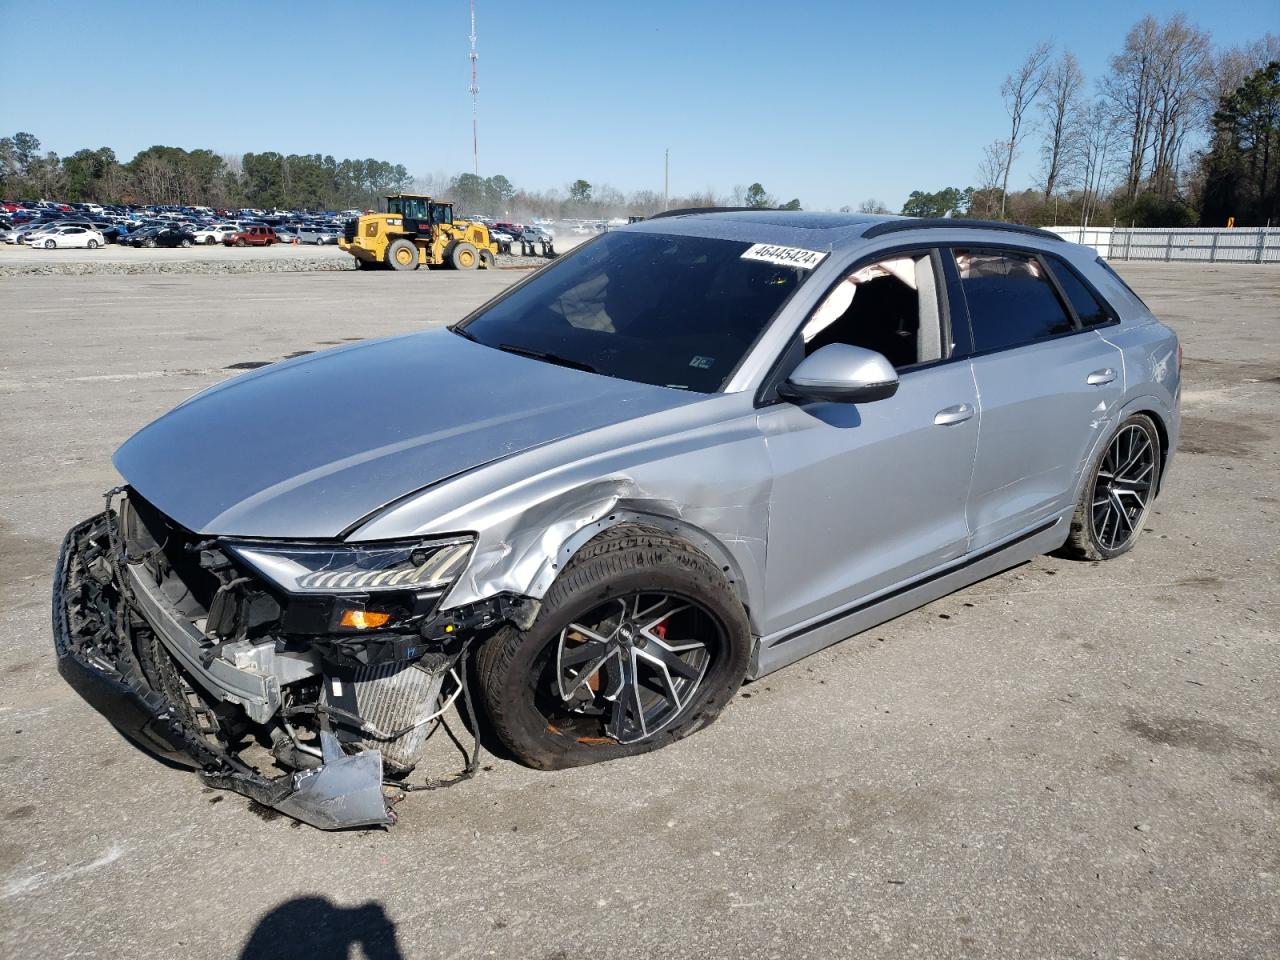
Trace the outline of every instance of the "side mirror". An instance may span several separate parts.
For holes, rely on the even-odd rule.
[[[870,402],[891,397],[896,393],[899,383],[896,372],[886,357],[874,351],[846,344],[834,343],[821,348],[803,360],[778,389],[780,397],[792,401],[824,401],[846,403]]]

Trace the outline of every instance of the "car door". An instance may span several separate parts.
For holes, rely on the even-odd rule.
[[[1109,432],[1124,385],[1121,352],[1092,330],[1083,328],[1043,257],[1034,251],[1011,248],[955,248],[954,253],[961,294],[968,312],[974,348],[971,360],[979,397],[981,423],[968,508],[972,534],[970,549],[975,552],[1053,520],[1074,505],[1076,482],[1098,441]]]
[[[838,341],[900,354],[890,358],[899,374],[899,388],[893,397],[869,403],[773,403],[757,415],[773,470],[762,630],[767,635],[811,621],[964,555],[968,540],[966,502],[978,435],[977,394],[969,364],[960,357],[968,342],[957,343],[951,334],[942,259],[936,249],[879,255],[881,262],[909,258],[917,263],[918,344],[932,339],[934,356],[893,348],[894,329],[877,334],[866,329],[895,309],[894,296],[874,298],[869,291],[884,278],[858,284],[846,313],[823,331],[811,334],[827,303],[850,277],[864,276],[866,261],[857,264],[807,320],[802,333],[810,348]],[[851,335],[829,335],[848,323]]]

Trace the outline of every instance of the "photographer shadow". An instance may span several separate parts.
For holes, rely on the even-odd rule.
[[[405,960],[397,939],[395,926],[381,904],[373,901],[351,908],[339,907],[323,897],[299,897],[280,904],[259,921],[240,954],[241,960],[348,960],[353,946],[359,945],[366,960]]]

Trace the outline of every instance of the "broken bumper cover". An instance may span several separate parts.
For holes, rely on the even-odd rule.
[[[382,756],[375,750],[346,755],[333,736],[322,736],[322,763],[320,767],[272,778],[264,777],[210,741],[183,718],[175,706],[149,684],[133,652],[128,626],[129,618],[144,618],[138,606],[130,603],[114,558],[100,549],[103,530],[111,543],[116,543],[114,514],[102,513],[70,529],[60,549],[53,587],[52,627],[59,672],[82,698],[134,744],[166,761],[198,770],[208,785],[231,790],[321,829],[338,829],[395,823],[382,792]]]

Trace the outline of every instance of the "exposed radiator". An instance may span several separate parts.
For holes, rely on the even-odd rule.
[[[358,715],[367,724],[385,733],[390,733],[415,723],[436,711],[446,670],[429,672],[418,664],[384,663],[374,666],[361,667],[343,674],[326,676],[323,697],[325,703]],[[411,771],[420,757],[433,724],[423,723],[394,740],[373,739],[352,728],[344,721],[334,721],[341,740],[382,752],[385,769],[398,775]]]

